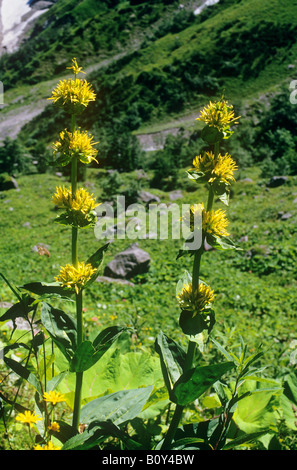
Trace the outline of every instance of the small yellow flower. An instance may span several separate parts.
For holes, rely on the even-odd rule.
[[[84,73],[85,75],[85,72],[83,72],[82,67],[80,67],[78,66],[76,58],[74,58],[73,57],[72,62],[73,65],[69,67],[66,68],[68,69],[72,69],[75,75],[75,78],[78,73]]]
[[[214,299],[214,291],[210,289],[210,287],[200,281],[198,289],[194,290],[192,284],[186,284],[183,288],[181,292],[177,296],[179,303],[180,307],[184,310],[191,310],[194,316],[199,313],[204,313],[205,309]]]
[[[60,450],[61,448],[61,446],[54,446],[54,444],[50,441],[49,440],[48,444],[42,446],[40,445],[39,444],[34,446],[34,450]]]
[[[91,278],[96,271],[91,264],[87,264],[83,263],[78,263],[77,268],[69,264],[61,268],[59,276],[55,277],[55,280],[65,287],[71,289],[75,288],[77,294]]]
[[[64,109],[67,113],[72,114],[81,114],[91,101],[95,101],[96,95],[91,85],[85,80],[81,80],[76,78],[74,79],[68,79],[60,80],[57,86],[52,92],[52,96],[48,99],[53,101],[54,104],[59,107]]]
[[[53,422],[48,426],[48,430],[52,432],[60,432],[60,426],[57,422]]]
[[[230,184],[231,181],[236,181],[233,175],[237,168],[236,163],[228,153],[224,155],[219,154],[216,159],[213,151],[207,151],[202,155],[196,156],[193,162],[194,168],[189,171],[195,171],[203,173],[209,183],[224,182],[222,183]]]
[[[60,156],[58,162],[63,166],[67,165],[74,158],[78,158],[82,163],[87,164],[91,163],[93,161],[98,162],[95,157],[99,151],[93,146],[99,143],[93,141],[94,138],[86,131],[82,131],[78,129],[73,132],[70,132],[66,129],[60,133],[60,139],[53,144],[54,155],[59,154]]]
[[[23,412],[25,413],[20,413],[16,418],[16,420],[24,424],[28,424],[31,427],[39,421],[43,419],[41,418],[33,412],[27,410]]]
[[[201,112],[201,115],[196,120],[205,122],[208,126],[215,127],[220,131],[226,132],[232,124],[238,124],[239,117],[234,117],[233,105],[228,105],[228,101],[222,99],[217,102],[212,102],[210,101],[208,106],[205,106]]]
[[[48,391],[50,392],[45,392],[43,395],[44,400],[53,404],[54,405],[58,404],[57,403],[65,401],[64,396],[64,395],[59,392],[53,391]]]

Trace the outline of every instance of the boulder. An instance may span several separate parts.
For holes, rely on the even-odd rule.
[[[112,261],[106,265],[104,272],[104,276],[110,277],[110,278],[129,279],[139,274],[142,274],[148,271],[150,264],[151,260],[149,254],[145,251],[139,248],[138,244],[136,242],[122,252],[116,255]]]
[[[15,189],[18,190],[18,186],[17,182],[14,177],[10,176],[1,176],[0,181],[0,191],[6,191],[11,189]]]
[[[266,187],[274,188],[280,186],[284,184],[288,181],[289,178],[286,176],[273,176],[270,180],[266,185],[268,186]]]
[[[160,202],[160,198],[157,196],[150,193],[146,191],[140,191],[139,195],[138,196],[139,201],[143,202],[147,204],[154,203],[158,203]]]

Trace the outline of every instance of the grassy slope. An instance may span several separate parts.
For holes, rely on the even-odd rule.
[[[291,293],[296,286],[291,268],[281,273],[280,268],[268,276],[261,277],[257,273],[241,270],[246,260],[239,254],[224,254],[212,252],[208,254],[209,264],[204,264],[202,272],[206,280],[211,280],[212,286],[218,293],[217,300],[218,331],[226,333],[234,326],[242,333],[252,349],[262,341],[270,348],[270,356],[280,357],[283,349],[289,349],[290,341],[294,336],[293,328],[295,301]],[[55,215],[50,198],[61,179],[47,175],[36,175],[19,178],[20,192],[11,191],[4,194],[5,199],[1,201],[1,228],[0,255],[2,272],[17,284],[37,279],[51,281],[56,273],[59,265],[69,261],[69,231],[51,223]],[[144,339],[142,327],[151,327],[153,335],[160,326],[174,335],[178,320],[178,311],[175,299],[175,285],[180,269],[191,265],[191,261],[183,259],[176,262],[172,253],[177,253],[180,246],[180,241],[163,242],[151,241],[141,241],[141,245],[151,254],[153,262],[150,272],[145,278],[147,282],[134,287],[102,285],[94,287],[86,300],[88,320],[96,316],[96,323],[110,321],[117,313],[120,321],[140,326],[140,339]],[[195,24],[178,34],[180,47],[173,49],[174,35],[168,35],[156,41],[123,68],[123,73],[137,73],[145,68],[162,67],[173,60],[183,58],[197,47],[211,53],[212,41],[219,27],[225,35],[230,34],[230,29],[249,28],[249,22],[272,19],[278,24],[297,23],[296,3],[287,5],[285,9],[280,9],[282,2],[276,0],[270,1],[243,0],[240,4],[231,6],[220,14],[220,21],[214,16],[200,25]],[[296,180],[291,187],[286,186],[267,192],[257,182],[257,177],[251,169],[254,184],[237,183],[234,198],[228,212],[235,241],[248,234],[249,240],[243,245],[244,253],[256,245],[266,245],[277,250],[281,248],[290,250],[294,245],[296,215],[284,223],[276,217],[279,210],[292,210],[293,194],[297,192]],[[265,67],[256,78],[244,82],[241,76],[223,78],[228,98],[249,101],[272,90],[281,83],[294,78],[294,71],[289,73],[287,65],[294,62],[295,44],[287,57],[285,49],[279,51],[279,56]],[[82,232],[81,258],[85,258],[97,248],[98,242],[91,231]],[[29,100],[33,90],[29,85],[8,92],[7,96],[12,98],[20,94]],[[49,244],[51,257],[40,256],[31,249],[38,243]],[[117,241],[111,245],[106,261],[130,243]],[[182,202],[191,202],[202,199],[204,194],[200,192],[186,193]],[[35,87],[40,97],[46,97],[48,83],[42,82]],[[9,292],[3,283],[1,287],[1,300],[12,300]],[[96,195],[100,198],[99,184],[93,175],[89,175]],[[165,128],[167,123],[154,123]],[[30,228],[22,225],[30,221]],[[169,201],[168,196],[164,193],[164,200]],[[186,177],[182,175],[181,184]],[[157,299],[151,304],[151,298]]]
[[[293,178],[290,184],[268,191],[258,178],[256,169],[250,169],[241,176],[252,176],[253,182],[238,181],[234,188],[234,196],[228,209],[228,216],[230,220],[230,230],[234,239],[242,248],[243,252],[208,252],[203,260],[202,277],[216,292],[216,313],[217,319],[216,334],[231,339],[233,327],[242,334],[251,351],[262,343],[268,350],[266,360],[279,372],[279,367],[287,363],[291,340],[295,338],[294,329],[296,302],[293,293],[296,288],[295,246],[297,210],[292,210],[292,201],[297,193],[297,181]],[[16,285],[37,280],[51,282],[61,266],[70,261],[70,231],[52,222],[56,214],[50,200],[57,184],[61,184],[61,179],[55,176],[43,175],[19,178],[19,191],[11,190],[4,193],[5,198],[1,205],[1,238],[0,247],[1,271]],[[138,240],[140,246],[150,253],[152,261],[149,273],[134,279],[135,287],[95,283],[91,290],[87,292],[85,301],[87,325],[90,330],[113,322],[133,325],[137,331],[139,341],[148,346],[160,328],[173,337],[180,336],[178,326],[178,309],[175,298],[175,285],[182,269],[191,269],[191,259],[185,258],[176,261],[175,256],[182,244],[182,240]],[[246,252],[259,246],[272,251],[272,255],[267,258],[264,254],[260,256],[260,265],[274,265],[273,273],[264,276],[246,264]],[[100,244],[92,230],[80,232],[80,259],[86,259]],[[130,245],[131,240],[114,240],[105,259],[105,264],[118,252]],[[184,197],[178,203],[187,203],[204,199],[203,188],[189,194],[184,190]],[[98,180],[92,171],[88,175],[88,181],[100,201],[100,188]],[[49,246],[50,257],[39,255],[31,249],[40,242]],[[3,282],[0,285],[0,301],[12,300],[11,294]],[[279,210],[291,212],[294,216],[286,221],[278,219]],[[168,194],[161,192],[162,201],[169,202]],[[188,178],[182,171],[180,183]],[[240,238],[247,235],[249,240],[239,242]],[[286,262],[286,256],[292,257],[292,262]]]

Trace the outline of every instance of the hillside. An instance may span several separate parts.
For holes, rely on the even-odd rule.
[[[48,142],[55,136],[56,128],[51,122],[51,111],[46,101],[49,91],[63,74],[72,57],[76,56],[88,72],[88,77],[93,83],[100,98],[85,124],[97,135],[99,128],[110,128],[112,121],[121,120],[125,130],[140,135],[174,128],[175,132],[181,125],[193,129],[193,117],[209,97],[219,98],[224,91],[227,98],[232,101],[240,114],[247,112],[255,102],[267,104],[270,96],[276,94],[284,86],[288,91],[290,82],[295,78],[296,47],[296,2],[290,2],[284,9],[282,1],[225,0],[203,9],[199,15],[194,15],[194,11],[202,2],[183,2],[183,8],[175,1],[159,2],[106,2],[59,0],[36,21],[27,39],[17,52],[2,56],[0,62],[1,68],[0,79],[4,82],[5,100],[1,120],[2,139],[7,135],[15,138],[23,125],[37,115],[38,119],[27,126],[22,136],[23,141],[35,135]]]

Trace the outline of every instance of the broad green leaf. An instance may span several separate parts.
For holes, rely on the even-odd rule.
[[[101,358],[99,362],[92,368],[85,371],[82,390],[82,403],[85,404],[89,401],[100,396],[123,390],[145,387],[152,385],[156,388],[160,388],[164,385],[159,358],[148,353],[142,352],[130,352],[123,355],[118,348],[111,347]],[[60,392],[64,394],[68,404],[72,409],[73,405],[73,391],[75,388],[75,373],[68,373],[64,380],[60,383],[58,388]],[[61,372],[68,366],[60,351],[56,351],[56,366]],[[164,395],[159,399],[164,401]],[[153,409],[157,403],[153,403]]]
[[[224,363],[216,364],[194,368],[182,375],[175,385],[173,391],[176,402],[180,405],[185,406],[201,396],[205,391],[217,381],[227,372],[234,368],[234,362],[226,362]]]
[[[66,289],[56,282],[52,283],[48,283],[36,281],[30,283],[24,284],[21,288],[44,298],[51,297],[59,297],[70,300],[71,295],[73,292],[68,289]]]
[[[119,425],[133,419],[141,412],[151,393],[153,388],[152,386],[148,386],[148,387],[129,390],[124,390],[100,397],[89,402],[81,408],[81,422],[85,424],[89,424],[93,421],[105,421],[109,420],[114,424]]]
[[[280,407],[280,397],[283,389],[277,384],[273,389],[261,388],[261,383],[258,384],[256,381],[246,381],[240,388],[240,395],[247,394],[244,399],[238,401],[238,405],[233,416],[234,421],[239,428],[241,430],[248,434],[264,430],[276,424],[278,417],[277,409]]]
[[[161,367],[164,379],[165,384],[171,397],[172,392],[174,385],[181,375],[183,371],[183,368],[186,355],[184,350],[173,340],[168,337],[162,332],[160,332],[157,337],[155,343],[155,349],[160,357]]]
[[[71,362],[70,367],[70,372],[81,372],[85,371],[94,365],[114,343],[124,330],[124,328],[116,326],[112,326],[114,327],[109,327],[100,332],[99,334],[92,343],[89,341],[84,341],[76,350]]]
[[[46,329],[55,343],[63,353],[66,358],[70,362],[76,349],[76,341],[77,337],[76,330],[76,323],[74,319],[63,311],[59,309],[53,307],[47,303],[43,303],[41,311],[41,320],[43,325]]]

